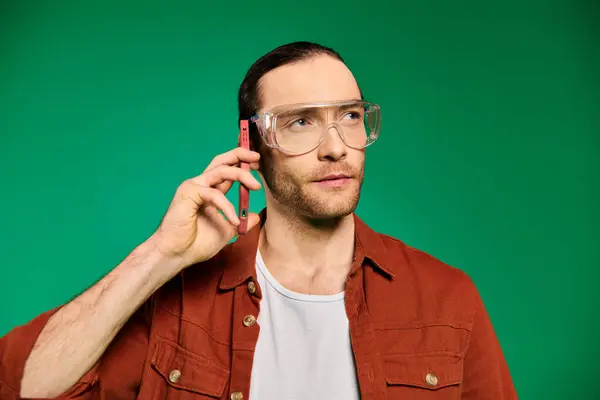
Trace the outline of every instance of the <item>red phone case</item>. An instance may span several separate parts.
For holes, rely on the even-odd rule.
[[[239,183],[239,203],[238,216],[240,220],[240,223],[238,227],[238,234],[243,235],[247,233],[248,224],[249,202],[249,198],[250,194],[248,189],[243,184]],[[246,149],[250,149],[249,140],[249,124],[247,120],[240,120],[240,131],[238,141],[238,146]],[[245,162],[241,162],[240,165],[241,168],[250,171],[250,165]]]

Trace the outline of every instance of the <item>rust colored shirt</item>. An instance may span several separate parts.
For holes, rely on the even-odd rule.
[[[466,399],[497,400],[517,398],[505,359],[482,301],[473,283],[466,274],[393,238],[375,232],[356,217],[354,262],[347,278],[345,304],[361,397],[365,400],[401,399]],[[256,281],[255,261],[259,235],[258,227],[226,247],[211,260],[188,268],[157,291],[146,304],[137,311],[118,334],[97,364],[60,399],[168,399],[173,400],[230,399],[237,400],[248,399],[253,358],[260,327],[255,321],[259,311],[261,289]],[[0,400],[18,400],[25,362],[46,322],[56,310],[52,310],[39,316],[24,326],[17,327],[0,339]]]

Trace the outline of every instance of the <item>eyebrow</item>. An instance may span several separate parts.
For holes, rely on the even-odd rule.
[[[346,105],[343,105],[338,108],[343,111],[350,109],[360,109],[364,110],[364,106],[363,106],[359,104],[350,104]]]
[[[279,117],[287,117],[294,116],[300,114],[315,114],[315,108],[313,107],[303,107],[301,108],[284,111],[279,114]]]

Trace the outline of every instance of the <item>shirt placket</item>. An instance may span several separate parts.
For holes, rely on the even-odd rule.
[[[348,278],[346,287],[345,306],[349,321],[351,342],[355,361],[361,396],[361,400],[386,400],[386,386],[384,369],[376,338],[372,320],[366,305],[364,286],[364,267]]]
[[[229,400],[243,400],[249,398],[251,375],[254,355],[260,329],[257,322],[259,310],[260,291],[256,282],[253,279],[235,288],[233,310],[232,345],[232,357],[231,372],[229,390]]]

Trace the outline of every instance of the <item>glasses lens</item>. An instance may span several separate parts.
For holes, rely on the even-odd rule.
[[[371,103],[365,102],[351,102],[348,103],[296,106],[273,114],[272,123],[267,136],[273,141],[275,145],[285,152],[293,154],[301,154],[315,149],[324,139],[326,133],[333,128],[349,148],[361,149],[373,143],[377,138],[379,133],[380,119],[379,107]]]
[[[379,108],[373,104],[362,102],[353,104],[340,106],[338,116],[337,126],[344,141],[347,146],[357,149],[361,149],[373,143],[377,138],[379,131]]]
[[[326,110],[320,107],[314,107],[309,106],[295,108],[281,112],[276,116],[274,129],[275,131],[275,139],[278,146],[283,150],[290,153],[297,154],[307,152],[318,146],[327,123]]]

